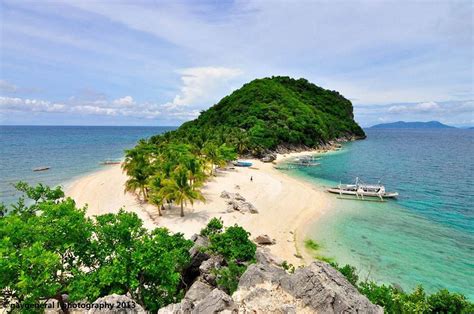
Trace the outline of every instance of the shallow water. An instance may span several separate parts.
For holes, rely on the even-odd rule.
[[[13,202],[19,197],[12,185],[20,180],[33,184],[41,182],[53,186],[66,183],[74,178],[101,168],[100,162],[109,159],[123,159],[125,149],[132,148],[139,139],[149,137],[174,128],[171,127],[106,127],[72,126],[0,126],[0,201],[8,204]],[[40,172],[33,172],[32,169],[41,166],[50,166],[51,170]]]
[[[353,182],[356,176],[367,182],[382,181],[388,191],[397,191],[401,194],[397,200],[381,203],[337,199],[337,195],[331,195],[332,210],[310,228],[309,236],[322,245],[319,254],[333,258],[340,263],[347,263],[358,267],[361,277],[387,283],[395,283],[409,290],[421,283],[430,292],[443,288],[461,292],[474,299],[474,208],[474,189],[472,156],[474,156],[474,130],[372,130],[368,129],[366,140],[346,144],[341,151],[322,155],[319,166],[295,170],[294,174],[322,186]]]

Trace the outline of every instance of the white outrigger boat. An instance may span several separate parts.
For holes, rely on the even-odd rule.
[[[359,178],[356,178],[355,184],[340,184],[335,187],[326,190],[331,193],[338,194],[342,197],[343,195],[354,196],[359,200],[365,200],[364,197],[374,198],[372,197],[379,198],[382,202],[386,198],[395,198],[399,195],[398,192],[386,192],[384,186],[379,183],[377,184],[364,184],[359,181]]]

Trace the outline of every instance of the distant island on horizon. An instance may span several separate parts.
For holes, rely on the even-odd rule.
[[[437,121],[422,122],[418,121],[412,122],[399,121],[395,122],[389,123],[384,123],[371,126],[370,128],[381,129],[449,129],[455,128],[457,127],[447,125]]]

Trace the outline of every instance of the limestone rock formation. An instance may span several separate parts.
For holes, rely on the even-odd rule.
[[[258,211],[255,207],[254,205],[249,202],[247,202],[245,198],[241,195],[238,193],[231,193],[226,191],[222,191],[220,195],[221,198],[227,199],[227,212],[231,212],[238,211],[242,213],[244,213],[248,212],[254,214],[258,213]]]
[[[275,240],[271,239],[267,234],[257,236],[254,240],[254,242],[260,245],[271,245],[276,243]]]
[[[277,156],[275,153],[267,153],[269,154],[265,154],[261,159],[261,161],[266,163],[270,162],[274,162],[272,161],[276,160]]]
[[[232,298],[224,292],[216,288],[212,292],[199,302],[197,304],[191,313],[201,314],[202,313],[220,313],[226,310],[231,311],[235,308],[234,302]]]
[[[354,287],[349,283],[345,277],[327,263],[316,261],[308,266],[297,269],[293,274],[287,273],[280,265],[284,262],[269,253],[269,248],[258,247],[256,257],[256,263],[249,266],[240,279],[237,291],[231,296],[216,288],[211,291],[213,286],[204,280],[204,272],[208,273],[213,266],[220,267],[222,262],[218,260],[211,261],[212,257],[201,264],[200,270],[201,274],[180,303],[170,305],[160,310],[159,313],[294,313],[383,313],[383,309],[373,304]]]

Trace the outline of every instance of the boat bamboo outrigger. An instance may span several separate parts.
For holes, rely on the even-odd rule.
[[[355,184],[340,184],[335,187],[326,190],[331,193],[338,194],[342,197],[344,195],[354,196],[359,200],[365,200],[364,197],[373,198],[378,198],[382,201],[384,201],[384,198],[396,198],[399,194],[396,192],[386,192],[384,186],[379,183],[377,184],[365,184],[360,182],[359,178],[356,178]]]
[[[320,163],[315,161],[319,159],[320,158],[313,156],[300,156],[302,157],[297,157],[286,163],[289,165],[300,167],[305,167],[316,166],[320,165]]]

